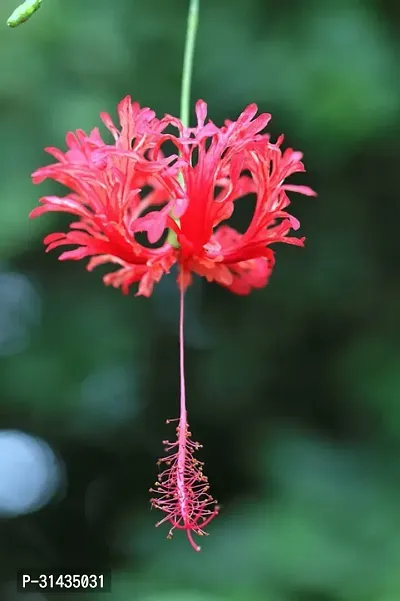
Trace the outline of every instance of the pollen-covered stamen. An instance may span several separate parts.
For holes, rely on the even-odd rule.
[[[203,530],[213,518],[218,514],[219,510],[217,503],[209,493],[208,477],[203,474],[203,463],[194,457],[194,453],[203,447],[197,442],[190,440],[191,433],[186,420],[181,420],[176,430],[177,440],[173,442],[164,441],[167,456],[158,461],[159,466],[166,466],[166,469],[159,474],[158,479],[150,490],[158,496],[151,499],[152,506],[165,512],[166,516],[155,525],[159,526],[168,520],[172,526],[167,537],[172,538],[174,529],[186,530],[188,539],[194,550],[200,551],[200,547],[193,540],[192,533],[202,536],[208,534]]]

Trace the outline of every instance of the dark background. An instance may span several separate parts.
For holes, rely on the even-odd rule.
[[[1,2],[0,61],[0,540],[1,600],[14,601],[16,569],[75,565],[113,568],[113,601],[399,601],[400,593],[400,288],[398,243],[400,148],[399,3],[394,0],[202,1],[192,98],[205,98],[213,120],[235,119],[250,101],[274,116],[270,129],[274,139],[284,131],[286,144],[304,152],[307,174],[290,180],[312,186],[319,194],[317,199],[292,195],[292,213],[301,220],[306,249],[276,245],[277,264],[269,287],[242,298],[198,279],[187,295],[187,379],[189,414],[194,438],[204,444],[202,455],[214,494],[222,505],[221,516],[211,524],[200,555],[192,552],[183,534],[166,541],[167,528],[154,529],[159,514],[150,510],[148,489],[154,481],[163,439],[173,436],[173,427],[164,424],[178,412],[178,295],[173,274],[161,282],[150,299],[126,297],[102,284],[100,273],[86,274],[83,262],[58,263],[56,253],[45,254],[41,240],[46,233],[65,227],[69,219],[50,214],[32,222],[27,217],[40,195],[60,193],[53,181],[33,187],[29,173],[50,161],[42,149],[49,144],[63,148],[66,131],[98,126],[100,110],[115,114],[116,103],[127,94],[158,111],[178,114],[182,57],[188,3],[182,0],[43,0],[43,7],[27,24],[10,31],[4,22],[15,7],[13,0]],[[243,201],[235,218],[242,230],[250,218],[251,205]]]

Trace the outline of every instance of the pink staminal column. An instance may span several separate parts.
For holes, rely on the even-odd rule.
[[[203,474],[203,463],[194,457],[194,453],[203,447],[197,442],[192,441],[187,416],[184,365],[184,285],[180,284],[180,312],[179,335],[180,361],[180,414],[179,421],[176,431],[176,440],[172,442],[163,441],[167,456],[158,460],[158,466],[167,466],[160,473],[154,487],[149,490],[158,496],[151,499],[152,507],[161,510],[167,515],[157,523],[157,527],[165,522],[169,522],[171,527],[167,538],[171,538],[175,529],[184,530],[192,547],[196,551],[200,551],[201,547],[194,542],[193,533],[202,536],[208,534],[203,530],[219,512],[219,506],[209,493],[208,477]],[[168,423],[178,420],[167,420]]]

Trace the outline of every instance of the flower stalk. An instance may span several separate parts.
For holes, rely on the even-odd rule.
[[[190,121],[190,108],[191,88],[194,56],[199,16],[199,8],[200,0],[190,0],[187,22],[187,27],[184,53],[182,77],[180,103],[180,119],[184,127],[189,127]],[[168,232],[167,242],[175,248],[179,248],[177,237],[173,229],[169,229]],[[179,219],[171,215],[175,222],[179,225]],[[183,183],[183,176],[179,174],[180,183]]]
[[[200,0],[190,0],[187,24],[187,30],[184,54],[180,104],[180,117],[181,121],[185,127],[189,127],[189,116],[190,104],[191,88],[195,47],[199,16],[199,8]]]

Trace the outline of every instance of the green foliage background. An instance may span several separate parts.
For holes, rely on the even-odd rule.
[[[187,318],[187,365],[189,412],[194,437],[204,444],[203,456],[214,494],[223,506],[221,516],[212,523],[201,554],[192,553],[183,535],[166,542],[166,531],[152,527],[158,516],[149,510],[147,490],[155,478],[157,456],[162,453],[161,440],[174,434],[164,419],[178,415],[178,298],[173,275],[161,283],[150,300],[124,296],[103,286],[99,273],[86,274],[83,262],[58,263],[56,252],[45,256],[41,240],[46,233],[66,225],[66,220],[52,215],[30,222],[27,216],[41,194],[58,192],[55,183],[32,186],[29,174],[49,160],[42,150],[47,145],[62,147],[67,130],[98,126],[100,110],[115,114],[116,103],[127,94],[158,111],[177,114],[187,2],[180,0],[46,0],[30,22],[11,32],[4,23],[16,4],[11,0],[1,2],[0,61],[0,327],[0,427],[22,430],[44,438],[65,462],[64,489],[42,510],[0,522],[0,566],[5,599],[16,570],[26,566],[83,565],[90,559],[96,566],[113,568],[113,593],[98,598],[116,601],[398,601],[400,597],[400,285],[397,225],[400,218],[398,182],[400,107],[399,47],[400,5],[394,0],[288,0],[282,3],[263,0],[202,0],[192,97],[206,99],[212,120],[234,119],[249,102],[258,102],[260,110],[271,112],[273,137],[284,131],[287,144],[304,152],[308,175],[296,178],[319,191],[317,200],[293,196],[292,212],[301,220],[306,249],[277,247],[277,265],[269,287],[242,299],[198,279],[189,292]],[[241,228],[248,222],[251,207],[244,202],[235,219]]]

